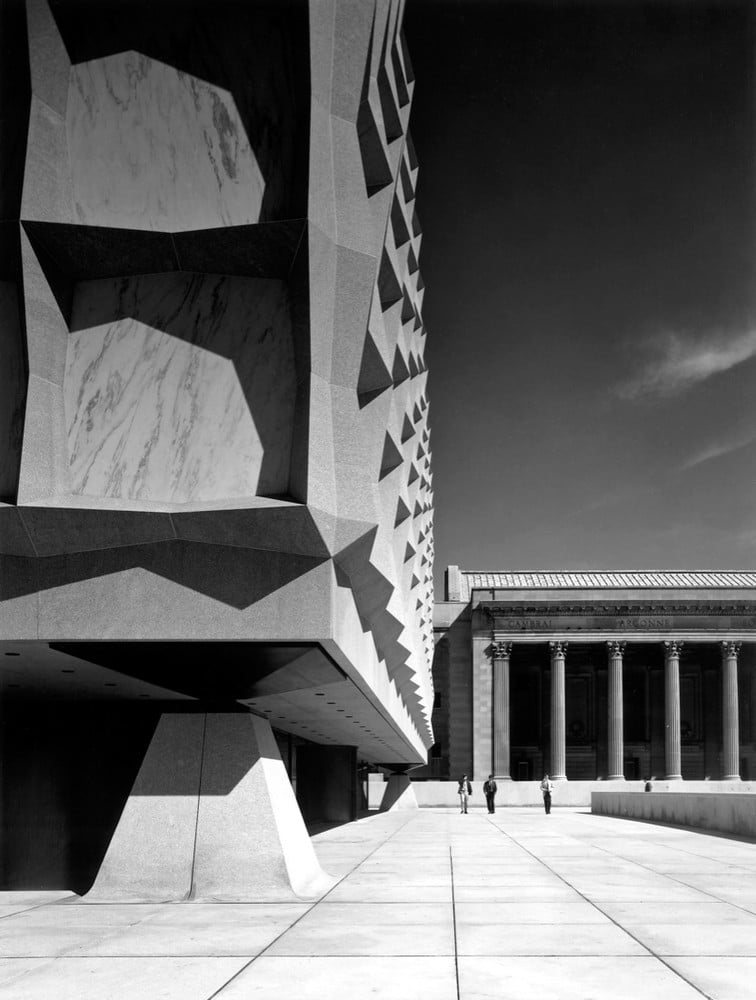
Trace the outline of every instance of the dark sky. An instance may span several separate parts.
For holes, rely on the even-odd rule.
[[[434,471],[437,582],[450,562],[468,569],[756,569],[756,309],[754,255],[753,17],[749,3],[651,2],[481,2],[477,0],[408,0],[405,29],[417,79],[411,125],[420,164],[417,206],[424,234],[420,265],[424,275]]]

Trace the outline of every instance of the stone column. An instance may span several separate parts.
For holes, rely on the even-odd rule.
[[[722,707],[723,757],[722,761],[723,781],[740,781],[739,768],[739,725],[738,702],[737,662],[740,643],[729,641],[721,642],[722,656]]]
[[[607,644],[609,657],[608,666],[608,769],[607,779],[612,780],[624,780],[623,705],[623,654],[626,643],[618,641],[609,641]]]
[[[565,659],[567,647],[567,642],[554,641],[549,643],[551,653],[551,779],[555,781],[566,780],[565,699]]]
[[[493,759],[492,770],[497,780],[511,781],[510,766],[510,656],[512,648],[512,642],[494,642],[492,646],[493,674]]]
[[[679,660],[683,642],[665,641],[665,754],[666,780],[682,780],[681,769],[680,706]]]

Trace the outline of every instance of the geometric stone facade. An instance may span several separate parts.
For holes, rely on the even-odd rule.
[[[179,4],[149,1],[4,0],[3,15],[0,343],[6,363],[0,387],[0,629],[3,699],[29,720],[62,701],[120,721],[132,714],[139,737],[123,795],[163,711],[249,711],[273,724],[294,782],[298,765],[290,747],[352,748],[353,758],[399,766],[422,763],[432,742],[432,484],[419,254],[421,235],[414,205],[417,165],[408,129],[414,79],[401,28],[403,4],[394,0]],[[21,827],[48,801],[24,778],[30,808],[17,807]],[[84,820],[57,802],[56,822],[77,832]],[[71,767],[93,748],[72,748]],[[51,747],[39,745],[40,769]]]
[[[452,778],[466,772],[481,780],[492,770],[500,780],[535,781],[546,771],[556,780],[597,781],[647,778],[733,781],[756,778],[756,573],[481,573],[448,567],[447,602],[436,604],[435,708],[433,719],[437,738],[427,775]]]

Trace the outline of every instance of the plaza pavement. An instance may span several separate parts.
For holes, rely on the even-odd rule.
[[[500,1000],[696,1000],[752,1000],[756,995],[756,843],[616,818],[593,816],[585,809],[555,809],[549,817],[537,809],[505,809],[490,817],[478,807],[465,816],[444,809],[371,816],[318,834],[314,839],[321,863],[340,880],[316,903],[82,904],[66,893],[0,893],[0,998],[19,1000],[337,1000],[477,1000],[484,997]]]

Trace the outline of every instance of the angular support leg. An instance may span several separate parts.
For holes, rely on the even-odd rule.
[[[383,812],[394,811],[415,810],[419,808],[414,788],[407,773],[392,773],[389,777],[379,811]]]
[[[165,714],[161,718],[87,901],[114,900],[180,901],[190,900],[254,901],[320,897],[336,881],[321,870],[268,721],[246,713],[210,714]]]

